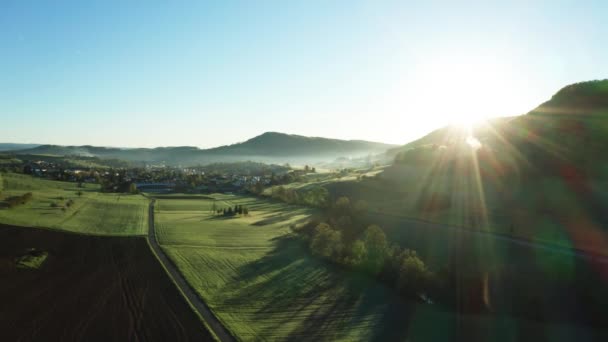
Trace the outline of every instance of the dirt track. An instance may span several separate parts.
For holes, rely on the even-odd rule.
[[[197,341],[212,340],[211,335],[184,300],[152,254],[144,237],[96,237],[46,230],[0,226],[0,341],[181,341]],[[23,254],[27,249],[32,247],[49,252],[49,256],[40,270],[25,270],[16,268],[14,258]]]

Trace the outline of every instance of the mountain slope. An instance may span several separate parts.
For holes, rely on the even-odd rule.
[[[321,155],[342,156],[363,155],[367,153],[377,153],[385,150],[392,146],[387,144],[360,140],[344,140],[315,137],[309,137],[298,135],[291,135],[274,132],[268,132],[241,143],[206,150],[210,153],[240,155],[278,156],[301,155]]]
[[[346,195],[353,201],[364,200],[376,211],[397,216],[402,215],[474,229],[487,230],[502,234],[600,253],[608,251],[606,232],[608,225],[608,116],[608,80],[574,84],[561,89],[550,99],[525,115],[493,120],[470,131],[457,127],[445,127],[435,131],[420,139],[387,152],[395,157],[393,164],[376,177],[356,182],[335,182],[327,187],[334,198]]]
[[[417,140],[387,151],[387,155],[392,157],[409,150],[426,146],[450,146],[464,143],[469,135],[474,135],[487,150],[493,150],[498,154],[511,154],[513,158],[521,158],[520,162],[526,162],[540,167],[546,162],[567,162],[576,163],[579,168],[592,169],[605,158],[608,148],[608,80],[572,84],[561,89],[550,99],[525,115],[514,117],[496,118],[473,128],[471,133],[460,128],[449,126],[436,130]]]
[[[304,162],[311,163],[332,160],[339,157],[357,157],[384,152],[395,145],[357,140],[343,140],[314,137],[309,137],[272,132],[268,132],[241,143],[208,149],[202,149],[187,146],[181,147],[138,148],[130,149],[88,146],[68,146],[44,145],[33,148],[17,151],[21,154],[74,155],[121,159],[138,162],[165,162],[171,164],[206,164],[216,162],[230,162],[247,160],[273,162]]]

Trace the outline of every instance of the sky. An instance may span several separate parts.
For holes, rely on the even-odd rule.
[[[525,114],[567,84],[587,80],[608,78],[608,1],[311,1],[60,1],[1,0],[0,5],[0,142],[137,147],[174,146],[212,147],[242,141],[267,131],[345,139],[360,139],[403,144],[446,124],[469,122],[487,117]]]

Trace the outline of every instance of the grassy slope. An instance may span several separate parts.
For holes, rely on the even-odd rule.
[[[0,223],[37,227],[54,228],[83,233],[117,235],[144,235],[147,228],[147,211],[148,200],[142,196],[99,193],[96,185],[87,184],[85,189],[80,189],[73,183],[44,180],[17,174],[4,174],[3,178],[4,188],[0,197],[1,198],[32,192],[34,197],[29,203],[10,209],[0,209]],[[60,207],[54,208],[50,206],[53,202],[62,205],[70,198],[75,202],[73,206],[62,211]],[[80,190],[84,192],[80,198],[75,194]]]
[[[456,340],[464,338],[471,340],[514,340],[523,330],[568,336],[575,331],[568,326],[551,326],[503,317],[488,317],[465,315],[458,316],[441,311],[437,307],[404,302],[382,285],[360,274],[341,270],[310,257],[304,246],[297,240],[290,238],[288,225],[305,217],[307,211],[291,206],[248,198],[221,196],[224,202],[247,205],[252,209],[250,217],[225,219],[211,215],[208,210],[212,200],[196,199],[160,199],[157,203],[157,232],[160,243],[191,284],[230,330],[241,340],[283,340],[287,339],[326,340],[403,340],[407,338],[414,340]]]

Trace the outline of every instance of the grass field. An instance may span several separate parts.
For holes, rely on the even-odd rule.
[[[148,199],[139,195],[109,194],[98,192],[98,185],[87,184],[85,188],[80,188],[74,183],[45,180],[18,174],[3,174],[2,179],[2,191],[0,195],[0,201],[6,197],[22,195],[27,192],[32,192],[33,196],[32,200],[26,204],[12,208],[0,207],[0,223],[34,227],[54,228],[76,232],[92,234],[123,235],[144,235],[147,229],[147,215]],[[68,208],[66,204],[70,199],[75,203]],[[77,191],[82,191],[82,196],[77,196]]]
[[[438,306],[406,302],[383,285],[366,276],[334,267],[310,256],[302,242],[289,235],[289,224],[305,219],[309,211],[298,207],[251,198],[224,195],[217,197],[216,206],[240,204],[251,208],[250,217],[225,218],[209,213],[213,200],[196,197],[192,199],[164,197],[157,201],[156,228],[160,244],[191,284],[224,324],[241,340],[473,340],[512,340],[523,337],[541,337],[545,334],[568,336],[580,333],[579,329],[568,325],[553,325],[505,317],[456,314],[444,311]]]
[[[217,206],[240,204],[251,209],[249,217],[226,218],[210,214],[209,209],[214,200],[197,199],[191,200],[162,199],[157,202],[157,234],[161,245],[201,296],[233,333],[241,340],[277,340],[290,338],[307,339],[321,338],[326,340],[363,338],[379,333],[373,329],[382,319],[386,304],[378,305],[371,297],[386,297],[380,303],[396,302],[389,299],[391,295],[385,288],[366,279],[353,274],[348,277],[317,260],[310,258],[299,242],[288,238],[289,225],[306,218],[310,210],[246,197],[218,196]],[[363,288],[354,289],[358,285]]]

